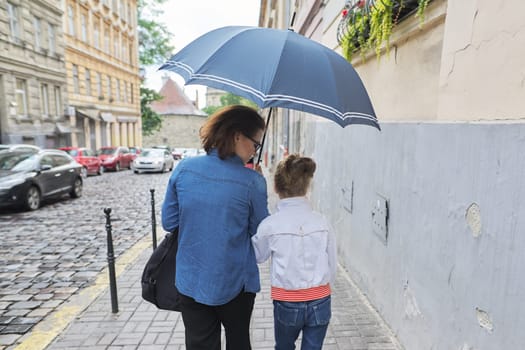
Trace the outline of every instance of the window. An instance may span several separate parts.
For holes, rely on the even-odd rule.
[[[55,167],[62,166],[71,163],[71,162],[70,158],[60,155],[52,155],[54,168]]]
[[[41,41],[42,33],[41,26],[41,22],[40,18],[36,17],[34,17],[34,22],[33,20],[34,28],[35,50],[40,50],[41,46]]]
[[[74,10],[72,5],[68,5],[68,31],[71,36],[75,36],[75,17]]]
[[[103,96],[101,76],[101,74],[97,72],[97,93],[99,97]]]
[[[120,86],[120,81],[118,78],[116,81],[116,99],[119,101],[121,101]]]
[[[125,80],[124,82],[123,91],[123,101],[126,103],[128,103],[128,97],[127,90],[128,84]]]
[[[54,54],[56,51],[56,45],[55,30],[55,26],[49,23],[48,24],[48,46],[49,52],[50,54]]]
[[[21,79],[17,78],[16,81],[16,86],[15,90],[17,109],[17,114],[20,116],[27,116],[27,101],[26,84],[26,80]]]
[[[91,79],[90,70],[86,68],[85,71],[85,79],[86,91],[86,95],[91,96]]]
[[[20,25],[18,14],[18,7],[8,2],[7,5],[11,35],[12,39],[16,42],[20,42],[21,38],[21,34]]]
[[[121,19],[125,20],[126,10],[126,5],[127,5],[126,3],[122,4],[119,1],[119,10]]]
[[[56,117],[60,116],[61,112],[61,91],[60,86],[55,86],[54,89],[55,110],[55,115]]]
[[[132,82],[130,85],[130,95],[131,103],[134,103],[134,86]]]
[[[107,76],[107,83],[108,95],[108,99],[111,100],[112,98],[112,92],[111,81],[111,77],[109,76]]]
[[[48,85],[46,84],[41,84],[41,108],[43,116],[48,117],[50,113],[49,112],[49,102]]]
[[[113,51],[114,57],[118,59],[119,57],[119,40],[120,42],[119,33],[117,32],[115,32],[113,43],[114,49]]]
[[[129,63],[132,64],[133,64],[133,45],[131,42],[129,45]]]
[[[98,18],[95,17],[94,21],[93,32],[93,39],[94,43],[93,44],[95,48],[100,49],[100,35],[99,28],[100,24]]]
[[[78,67],[77,65],[73,65],[72,67],[73,83],[73,89],[74,93],[78,94],[79,92],[79,76]]]
[[[81,40],[85,42],[87,42],[87,17],[85,14],[81,14]]]
[[[104,51],[108,54],[110,54],[110,38],[109,29],[109,25],[106,24],[104,28]]]
[[[123,38],[122,49],[122,55],[121,57],[123,61],[128,62],[127,49],[127,39]]]

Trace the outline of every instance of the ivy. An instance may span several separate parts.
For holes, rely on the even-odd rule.
[[[361,56],[364,62],[366,51],[373,48],[379,60],[384,45],[387,55],[390,49],[390,39],[394,26],[398,23],[399,19],[408,14],[417,6],[416,16],[420,21],[420,26],[424,21],[424,15],[429,3],[431,0],[383,0],[348,0],[342,13],[343,17],[338,30],[338,39],[342,48],[343,54],[347,60],[351,61],[354,53],[359,49]],[[411,3],[408,7],[406,2]]]

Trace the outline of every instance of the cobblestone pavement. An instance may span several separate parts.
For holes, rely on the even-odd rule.
[[[115,256],[119,257],[143,237],[151,234],[151,198],[150,189],[155,189],[157,221],[160,212],[159,205],[162,200],[170,173],[137,175],[128,170],[115,173],[113,172],[85,179],[83,197],[76,199],[52,200],[35,212],[23,212],[12,210],[0,210],[0,350],[13,348],[27,332],[74,295],[94,283],[95,278],[107,264],[107,248],[104,207],[112,207],[112,224]]]
[[[178,312],[160,310],[141,299],[140,278],[145,263],[151,252],[148,248],[139,257],[118,279],[119,312],[114,315],[111,311],[110,297],[107,290],[81,314],[69,326],[46,350],[184,350],[184,328],[181,316]],[[340,269],[333,289],[332,304],[332,318],[323,349],[328,350],[398,350],[402,349],[386,327],[352,283],[344,271]],[[252,349],[257,350],[270,350],[274,347],[273,326],[273,307],[270,296],[269,264],[263,264],[261,268],[261,276],[262,292],[257,294],[251,325]],[[225,344],[223,335],[223,350]]]

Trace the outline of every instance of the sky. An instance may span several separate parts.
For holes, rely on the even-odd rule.
[[[171,44],[175,47],[174,54],[196,38],[214,29],[230,25],[241,25],[258,26],[260,0],[168,0],[161,8],[164,12],[158,17],[158,21],[164,23],[172,34]],[[174,73],[167,74],[182,87],[191,100],[195,100],[197,90],[199,94],[199,108],[204,107],[205,97],[205,87],[194,85],[183,86],[184,82],[180,76]],[[162,85],[162,77],[167,71],[157,71],[158,66],[146,68],[146,86],[158,91]]]

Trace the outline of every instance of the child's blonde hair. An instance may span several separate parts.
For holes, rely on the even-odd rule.
[[[306,157],[302,157],[297,154],[292,154],[278,163],[274,179],[274,188],[281,198],[305,196],[316,168],[316,163],[310,158]]]

